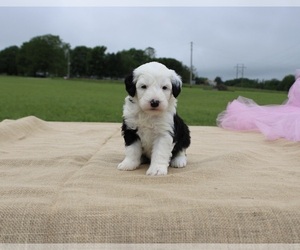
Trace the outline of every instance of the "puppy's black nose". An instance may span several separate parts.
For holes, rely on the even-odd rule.
[[[154,99],[150,101],[150,103],[151,107],[155,108],[158,107],[160,102],[158,100],[154,100]]]

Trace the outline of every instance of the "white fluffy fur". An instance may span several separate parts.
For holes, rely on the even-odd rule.
[[[125,99],[125,103],[123,109],[123,116],[127,127],[134,130],[138,128],[138,135],[141,139],[126,147],[125,152],[125,158],[118,166],[118,170],[133,170],[139,167],[141,160],[142,153],[152,160],[146,175],[166,175],[168,170],[169,163],[174,145],[173,138],[170,133],[173,129],[173,117],[176,112],[176,105],[177,101],[172,92],[172,83],[176,82],[181,89],[181,78],[172,70],[159,63],[152,62],[143,65],[134,70],[133,75],[133,79],[136,84],[136,93],[134,97],[128,96]],[[178,167],[184,167],[186,164],[186,159],[185,152],[181,152],[171,162],[171,166]],[[151,100],[159,101],[159,107],[151,107]]]

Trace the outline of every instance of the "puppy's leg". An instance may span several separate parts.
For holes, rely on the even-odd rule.
[[[157,138],[154,142],[153,149],[152,148],[151,163],[149,169],[148,169],[146,174],[151,176],[158,175],[166,175],[168,171],[169,162],[171,157],[172,153],[171,153],[173,145],[173,138],[168,133],[167,135],[163,135]]]
[[[140,140],[138,140],[136,141],[130,145],[125,147],[125,159],[119,164],[117,168],[120,170],[134,170],[139,167],[139,166],[141,163],[142,152],[142,148]]]
[[[184,149],[178,153],[171,161],[170,166],[176,168],[180,168],[185,167],[187,163],[187,159],[185,151],[185,149]]]

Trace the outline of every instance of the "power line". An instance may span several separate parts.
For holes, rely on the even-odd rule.
[[[239,78],[242,78],[244,77],[244,70],[247,68],[243,65],[245,64],[238,64],[235,66],[236,70],[236,79],[238,79],[240,75],[242,77]]]

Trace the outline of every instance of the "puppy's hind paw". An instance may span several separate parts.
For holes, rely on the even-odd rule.
[[[177,156],[173,159],[171,161],[170,166],[174,168],[182,168],[186,166],[187,164],[187,159],[185,155],[180,155],[178,156]]]

